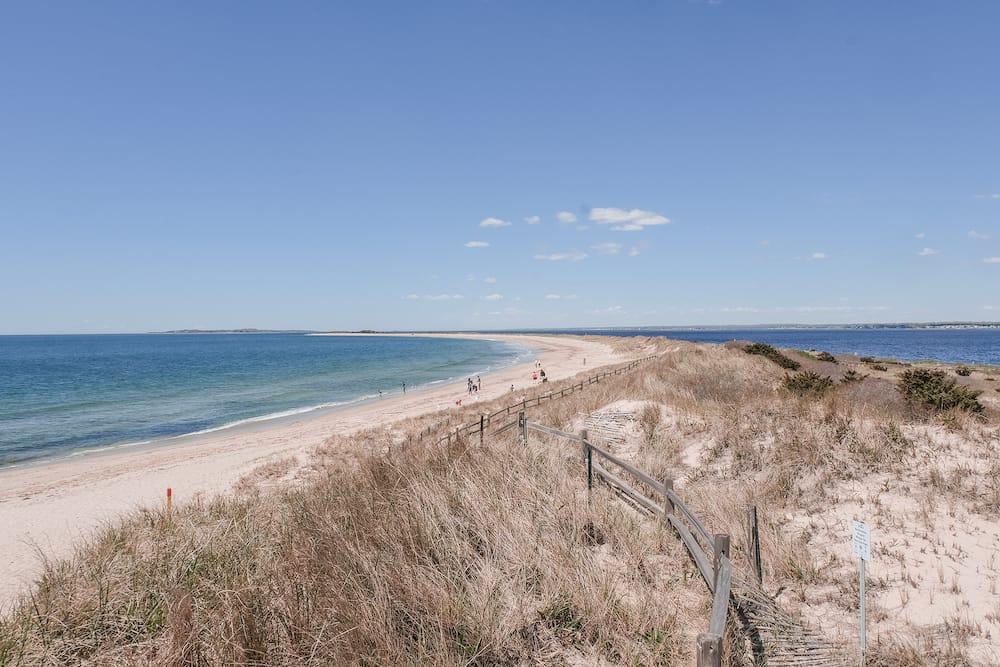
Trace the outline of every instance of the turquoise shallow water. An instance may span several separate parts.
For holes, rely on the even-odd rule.
[[[464,385],[466,376],[485,373],[530,358],[531,350],[494,341],[406,336],[310,336],[295,334],[149,334],[137,335],[0,336],[0,466],[121,444],[141,443],[225,427],[244,422],[305,413],[320,408],[344,405],[378,396],[400,394],[404,382],[410,390],[452,380]]]

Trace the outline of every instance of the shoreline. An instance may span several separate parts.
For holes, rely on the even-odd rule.
[[[384,397],[377,394],[366,394],[340,401],[300,407],[235,420],[195,431],[135,441],[121,441],[102,444],[93,444],[49,454],[45,453],[35,456],[7,463],[0,463],[0,483],[5,472],[68,463],[86,458],[110,455],[124,451],[135,453],[187,444],[215,437],[224,437],[231,434],[250,433],[319,418],[343,410],[347,410],[373,402],[401,397],[403,393],[397,388],[384,392]],[[473,375],[495,374],[525,363],[528,357],[535,356],[537,350],[513,339],[500,341],[501,336],[495,335],[436,333],[386,333],[323,333],[307,332],[307,336],[378,337],[463,338],[505,342],[516,345],[520,348],[510,362],[488,371],[470,371]],[[416,395],[423,391],[432,390],[453,381],[457,382],[459,376],[437,379],[409,387],[409,394]]]
[[[173,489],[175,502],[182,503],[197,496],[210,497],[229,492],[241,478],[266,464],[291,457],[304,458],[330,438],[447,409],[457,409],[456,400],[467,398],[465,387],[445,382],[413,391],[306,414],[305,418],[282,422],[280,418],[198,435],[179,436],[185,441],[155,445],[127,446],[30,465],[0,468],[0,538],[0,565],[5,576],[0,584],[0,614],[6,610],[19,593],[26,591],[41,570],[42,558],[50,560],[72,556],[75,545],[105,523],[114,521],[142,507],[162,507],[168,486]],[[586,340],[580,337],[537,334],[398,334],[500,340],[534,350],[551,380],[560,380],[599,367],[626,361],[631,357],[616,352],[608,341]],[[477,398],[488,401],[509,393],[511,383],[518,392],[532,386],[533,363],[525,362],[483,374],[483,388]]]

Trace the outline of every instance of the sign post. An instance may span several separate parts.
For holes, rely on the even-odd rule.
[[[860,559],[860,637],[861,665],[864,667],[866,656],[866,623],[865,590],[866,563],[870,558],[871,536],[870,528],[865,522],[852,521],[852,553]]]

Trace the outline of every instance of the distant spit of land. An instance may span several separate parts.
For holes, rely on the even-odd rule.
[[[981,322],[969,321],[965,322],[880,323],[832,324],[813,324],[791,323],[726,325],[673,325],[622,327],[590,327],[572,328],[576,331],[588,331],[599,332],[628,330],[637,331],[702,330],[809,329],[985,329],[1000,328],[1000,322]],[[272,329],[241,328],[237,329],[180,329],[151,333],[164,334],[306,334],[328,333],[351,334],[429,333],[459,333],[440,331],[384,331],[369,329],[333,331],[321,331],[302,329],[276,330]],[[564,332],[563,328],[540,328],[529,330],[533,333]],[[508,330],[496,330],[497,334]]]

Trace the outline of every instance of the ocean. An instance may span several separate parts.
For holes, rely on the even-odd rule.
[[[144,334],[33,336],[0,336],[0,467],[108,448],[167,441],[171,438],[275,418],[296,418],[315,412],[400,393],[404,382],[410,391],[448,381],[463,384],[466,378],[534,358],[531,349],[496,341],[406,336],[319,336],[250,333],[244,334]],[[785,347],[888,358],[1000,365],[1000,328],[740,329],[640,329],[532,330],[523,333],[558,333],[623,336],[655,336],[709,343],[747,340]]]
[[[505,331],[508,333],[557,333],[577,335],[638,336],[662,337],[696,342],[721,343],[737,340],[768,343],[774,347],[824,351],[834,354],[853,354],[906,361],[931,360],[955,363],[1000,365],[1000,327],[988,328],[927,328],[905,327],[835,328],[705,328],[614,328]]]
[[[465,385],[465,378],[531,359],[530,349],[496,341],[404,336],[310,336],[299,334],[139,334],[125,335],[0,336],[0,467],[108,448],[142,444],[269,419],[295,417],[386,396],[401,394],[404,382],[409,392],[451,380]]]

